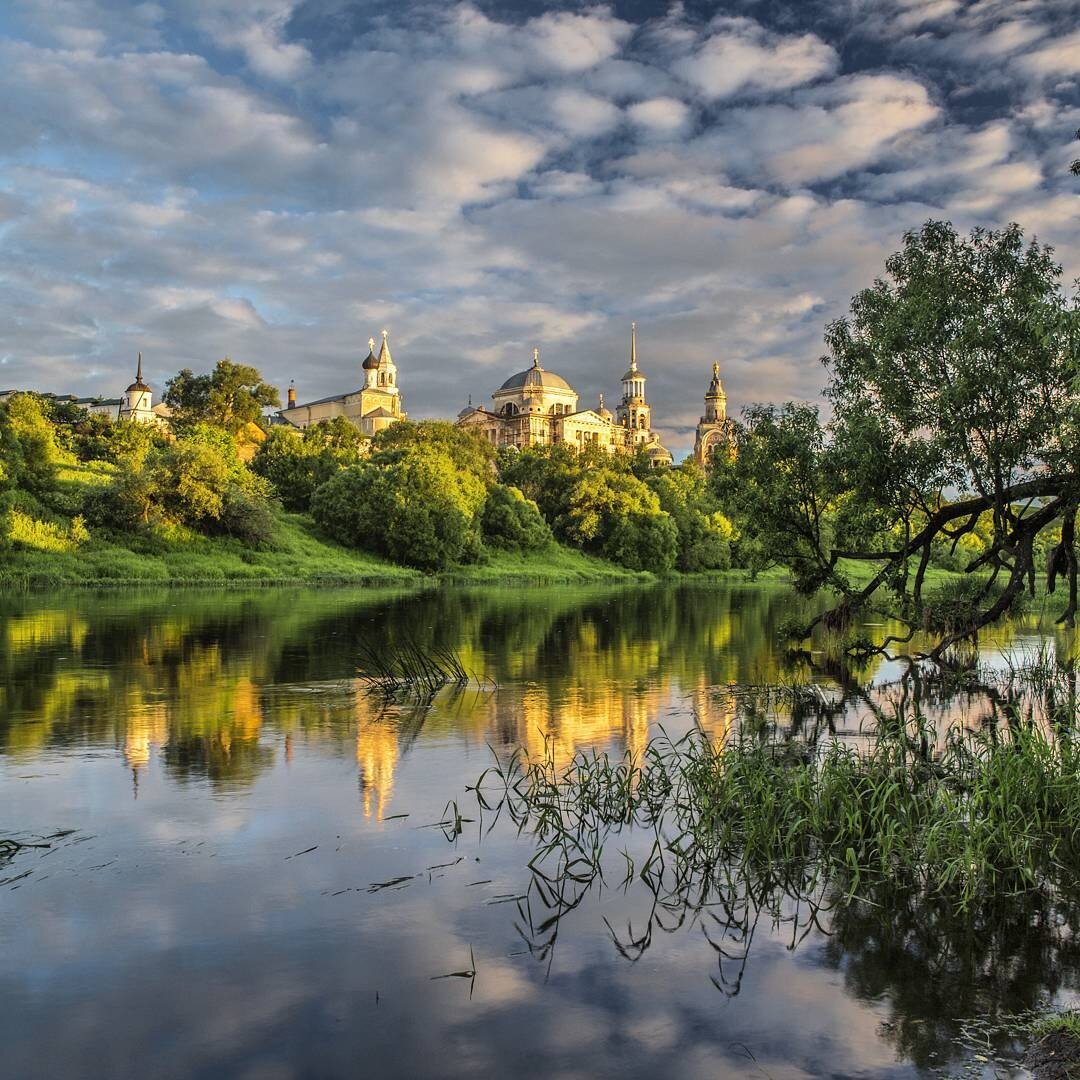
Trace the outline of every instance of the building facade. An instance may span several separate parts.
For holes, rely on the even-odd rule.
[[[489,409],[469,405],[459,413],[457,425],[477,432],[497,447],[524,447],[568,444],[579,450],[592,447],[612,452],[630,453],[643,448],[655,466],[670,465],[674,460],[651,427],[651,409],[647,402],[645,389],[646,377],[637,364],[636,324],[632,324],[630,365],[622,380],[622,399],[614,416],[605,406],[601,394],[597,408],[579,409],[579,395],[566,379],[541,367],[539,350],[533,350],[533,366],[510,377],[492,395],[493,406]]]
[[[388,343],[388,331],[383,330],[381,347],[377,357],[374,350],[375,340],[369,338],[369,354],[362,363],[363,383],[359,388],[347,393],[298,404],[296,400],[295,385],[289,388],[287,406],[276,415],[282,420],[300,429],[341,416],[355,424],[363,433],[369,436],[407,417],[397,380],[397,372]]]
[[[704,414],[697,425],[695,443],[693,454],[694,458],[702,467],[706,467],[714,452],[720,448],[730,449],[732,445],[731,431],[726,414],[726,396],[719,375],[719,365],[714,363],[712,369],[712,377],[706,393]]]

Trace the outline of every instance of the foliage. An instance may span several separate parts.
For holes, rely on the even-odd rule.
[[[474,432],[460,428],[446,421],[427,420],[416,423],[396,423],[380,431],[372,438],[371,455],[388,462],[393,456],[408,453],[440,453],[451,460],[457,468],[468,472],[487,485],[495,481],[495,450],[489,443]]]
[[[781,737],[744,732],[718,746],[700,729],[677,741],[653,739],[640,757],[579,752],[568,765],[558,767],[552,755],[530,761],[520,751],[483,773],[473,789],[484,810],[505,810],[517,827],[535,832],[540,849],[529,866],[576,868],[578,884],[601,872],[604,841],[630,824],[672,840],[659,851],[657,843],[644,866],[627,865],[626,874],[673,887],[670,910],[704,900],[728,881],[769,878],[806,883],[810,895],[827,888],[842,907],[885,886],[940,900],[962,917],[978,919],[1010,893],[1075,890],[1080,861],[1080,745],[1073,737],[1052,738],[1036,725],[1020,725],[1008,733],[951,731],[942,742],[908,706],[881,726],[864,746],[833,738],[817,753],[804,753]]]
[[[175,423],[181,427],[196,423],[209,423],[234,434],[249,423],[258,423],[262,418],[263,408],[280,406],[280,396],[276,388],[264,382],[258,369],[249,365],[237,364],[226,358],[217,362],[212,373],[196,375],[189,369],[184,369],[167,382],[164,401],[172,409]]]
[[[688,460],[675,469],[650,470],[644,481],[656,493],[662,510],[670,515],[677,532],[677,569],[684,572],[696,572],[729,568],[731,564],[731,544],[735,537],[735,531],[730,520],[720,511],[719,502],[709,488],[704,471],[694,462]]]
[[[253,543],[268,541],[271,528],[266,500],[270,492],[264,480],[251,473],[239,459],[235,441],[227,431],[202,423],[190,425],[174,442],[164,442],[140,430],[142,425],[126,425],[125,441],[115,447],[118,469],[113,483],[88,497],[87,514],[97,523],[125,531],[172,524],[187,526],[208,534],[219,533],[241,537]]]
[[[34,394],[18,393],[0,405],[0,489],[18,487],[33,492],[44,492],[55,483],[56,468],[60,458],[60,449],[56,441],[55,430],[46,415],[41,402]]]
[[[825,433],[815,407],[790,403],[782,406],[754,405],[744,411],[742,424],[734,425],[735,454],[713,456],[710,475],[711,487],[719,502],[732,514],[744,539],[741,561],[750,568],[759,571],[774,563],[782,563],[795,571],[797,584],[803,591],[812,592],[831,576],[832,566],[826,553],[832,541],[836,493],[825,449]]]
[[[357,427],[341,416],[307,427],[302,433],[293,428],[280,426],[272,428],[254,456],[251,465],[253,471],[268,480],[283,505],[290,510],[303,511],[309,509],[313,492],[341,469],[359,461],[368,441]]]
[[[809,624],[841,625],[873,596],[889,591],[901,599],[897,613],[918,621],[926,572],[932,558],[974,532],[979,540],[964,571],[985,571],[969,620],[943,635],[931,654],[939,660],[951,644],[1008,611],[1023,588],[1033,586],[1040,534],[1061,529],[1050,559],[1049,589],[1063,576],[1070,591],[1062,622],[1073,625],[1078,604],[1075,526],[1080,493],[1076,464],[1080,457],[1080,310],[1062,294],[1051,248],[1025,241],[1018,226],[960,236],[949,223],[931,222],[905,236],[904,248],[886,261],[886,276],[854,297],[850,316],[832,323],[826,333],[832,419],[826,427],[808,406],[754,407],[738,427],[735,460],[713,467],[713,488],[763,554],[794,569],[800,586],[808,591],[826,583],[843,593],[841,603]],[[841,571],[841,560],[868,562],[876,567],[867,584],[855,589]]]
[[[535,502],[528,499],[516,488],[496,483],[488,492],[481,521],[481,525],[484,541],[496,548],[521,551],[537,550],[548,546],[553,540],[551,531],[541,514]]]
[[[473,472],[459,468],[438,442],[424,445],[381,447],[367,462],[342,470],[316,491],[311,503],[313,518],[328,534],[343,543],[382,553],[394,560],[425,569],[441,569],[476,558],[480,549],[480,519],[486,495],[485,485]]]

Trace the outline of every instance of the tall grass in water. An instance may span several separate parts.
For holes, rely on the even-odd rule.
[[[469,683],[470,677],[457,654],[451,649],[431,646],[423,648],[413,641],[403,641],[389,646],[377,647],[367,642],[361,644],[359,678],[371,688],[386,692],[411,691],[431,695],[448,684],[463,687]]]
[[[805,895],[822,886],[839,887],[843,899],[868,898],[879,884],[899,885],[948,902],[958,914],[1032,888],[1072,893],[1080,889],[1080,750],[1068,729],[1052,736],[1032,724],[974,733],[951,729],[940,742],[924,720],[898,715],[860,746],[834,739],[817,749],[767,736],[741,735],[717,745],[699,730],[679,740],[655,739],[640,758],[579,753],[567,766],[557,766],[552,755],[531,762],[518,753],[486,770],[475,790],[484,811],[507,812],[520,828],[535,832],[539,846],[534,865],[549,860],[578,876],[603,875],[602,850],[612,835],[633,824],[655,833],[656,841],[644,864],[627,866],[626,874],[653,878],[663,896],[710,889],[720,873],[800,882],[797,894]]]

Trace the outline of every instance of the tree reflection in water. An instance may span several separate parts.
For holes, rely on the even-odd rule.
[[[990,865],[975,839],[959,838],[972,863],[957,873],[903,860],[934,858],[932,845],[905,853],[902,839],[874,873],[852,846],[839,855],[826,840],[808,845],[779,834],[762,840],[766,828],[786,823],[735,799],[708,804],[719,788],[694,778],[695,769],[752,770],[756,753],[798,764],[829,759],[839,728],[873,758],[884,741],[902,748],[903,782],[949,788],[945,799],[959,806],[969,799],[973,818],[988,808],[963,777],[982,760],[1025,762],[1027,768],[1056,770],[1056,784],[1075,790],[1080,774],[1076,739],[1076,667],[1041,654],[1025,664],[932,675],[913,666],[896,683],[870,687],[857,679],[837,678],[833,694],[814,684],[729,687],[716,692],[735,699],[738,717],[723,748],[710,747],[703,731],[683,740],[651,742],[640,760],[585,752],[563,765],[514,753],[481,776],[474,790],[489,833],[503,816],[536,840],[526,888],[515,899],[518,931],[529,954],[550,970],[563,924],[592,895],[615,892],[626,907],[645,909],[618,926],[604,916],[614,949],[629,963],[641,960],[661,935],[699,932],[717,959],[711,983],[726,997],[740,994],[758,931],[785,936],[792,951],[809,942],[859,999],[890,1002],[893,1014],[881,1033],[919,1068],[940,1065],[958,1052],[966,1019],[1005,1017],[1044,1006],[1060,989],[1080,987],[1080,943],[1072,932],[1080,917],[1080,855],[1071,832],[1077,807],[1035,797],[1049,818],[1029,825],[1034,835],[1016,865]],[[780,772],[749,784],[750,798],[775,799]],[[988,750],[990,758],[956,756],[958,745]],[[1008,1024],[997,1034],[995,1051],[1009,1055]],[[734,827],[716,817],[732,811],[746,818]],[[879,797],[865,786],[854,793],[855,802]],[[970,730],[961,743],[955,725],[963,720]],[[925,722],[931,714],[942,724],[936,729]],[[960,888],[965,877],[986,879]]]

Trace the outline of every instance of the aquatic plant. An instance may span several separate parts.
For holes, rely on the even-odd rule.
[[[798,893],[806,896],[819,887],[840,885],[844,902],[868,896],[870,888],[886,881],[947,900],[960,914],[1004,896],[1036,889],[1075,891],[1080,881],[1080,750],[1069,728],[1054,735],[1031,723],[972,732],[952,728],[940,738],[923,716],[907,714],[902,704],[861,743],[831,738],[819,748],[764,732],[743,731],[718,744],[699,729],[677,740],[655,738],[640,757],[581,751],[566,766],[557,766],[551,749],[537,761],[518,752],[487,769],[474,791],[483,811],[509,814],[519,828],[533,832],[539,846],[532,867],[553,860],[557,876],[603,877],[602,851],[611,836],[632,825],[656,837],[648,857],[637,866],[626,853],[626,876],[654,877],[658,895],[710,889],[720,869],[758,880],[773,878],[800,882]]]
[[[362,642],[360,646],[360,665],[359,678],[370,687],[386,692],[413,691],[432,694],[448,684],[464,687],[470,682],[470,676],[455,651],[449,647],[427,646],[422,647],[414,641],[408,640],[377,648],[372,642]]]

